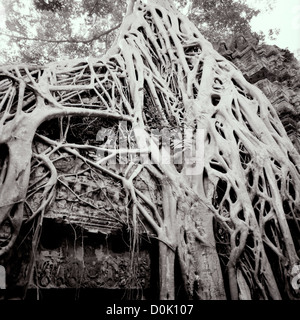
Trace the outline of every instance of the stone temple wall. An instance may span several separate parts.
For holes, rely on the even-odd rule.
[[[258,40],[254,38],[240,34],[226,41],[222,41],[214,46],[217,50],[240,69],[247,80],[261,89],[276,109],[281,120],[287,132],[289,137],[298,151],[300,153],[300,62],[295,58],[293,54],[286,49],[281,49],[274,45],[260,44]]]

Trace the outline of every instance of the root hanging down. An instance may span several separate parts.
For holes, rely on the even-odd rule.
[[[19,65],[1,67],[0,92],[0,255],[5,255],[11,250],[22,224],[41,216],[55,217],[55,208],[67,206],[65,221],[98,232],[109,233],[125,225],[132,231],[132,253],[138,254],[138,235],[145,234],[160,241],[160,299],[175,299],[174,262],[177,254],[188,298],[204,299],[299,299],[299,289],[293,280],[293,267],[299,264],[300,174],[300,157],[289,139],[273,107],[261,91],[246,81],[238,69],[214,50],[212,46],[186,17],[177,12],[171,1],[138,0],[132,1],[114,45],[103,57],[52,63],[43,67]],[[116,138],[104,143],[106,132]],[[201,144],[197,145],[197,133],[202,137]],[[192,133],[193,139],[187,139],[187,132]],[[203,164],[200,171],[197,165],[199,161]],[[89,212],[89,218],[84,217],[83,212]],[[201,152],[188,156],[194,150]]]

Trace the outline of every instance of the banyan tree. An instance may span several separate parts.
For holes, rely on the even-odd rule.
[[[17,64],[1,67],[0,90],[0,251],[2,264],[7,267],[13,263],[11,256],[23,225],[30,225],[27,235],[31,235],[32,250],[28,273],[34,269],[35,251],[42,233],[44,218],[66,188],[72,193],[76,207],[69,211],[66,221],[80,223],[80,209],[83,205],[91,209],[91,220],[101,216],[110,230],[125,225],[130,235],[130,249],[132,262],[138,255],[141,234],[158,242],[158,254],[160,299],[175,299],[175,266],[178,264],[186,296],[191,299],[299,299],[298,269],[300,202],[300,157],[287,135],[275,110],[264,94],[256,87],[248,82],[234,65],[216,51],[187,18],[176,10],[171,0],[131,0],[117,38],[109,51],[103,57],[63,61],[42,66]],[[101,192],[106,188],[111,210],[100,205]],[[61,163],[69,163],[69,172],[61,171]],[[81,138],[86,131],[90,132],[89,139]],[[82,176],[90,182],[83,185]]]

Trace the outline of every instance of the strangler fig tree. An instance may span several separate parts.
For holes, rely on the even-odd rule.
[[[115,221],[127,224],[132,234],[132,252],[137,254],[139,233],[145,233],[159,240],[159,261],[160,299],[175,299],[175,257],[179,262],[186,294],[192,299],[266,299],[297,298],[299,288],[294,280],[293,269],[299,262],[297,251],[299,247],[300,158],[288,137],[272,105],[258,88],[248,83],[237,68],[214,50],[212,46],[185,16],[177,12],[171,0],[133,0],[128,2],[128,9],[117,38],[111,49],[103,57],[59,62],[40,67],[29,65],[12,65],[1,67],[0,92],[0,143],[1,155],[0,194],[1,256],[7,255],[13,246],[23,223],[37,219],[36,230],[42,225],[43,218],[55,199],[57,190],[71,175],[58,174],[57,163],[66,158],[80,159],[85,165],[85,171],[99,187],[109,183],[118,191],[118,209],[114,214]],[[74,121],[90,126],[104,124],[119,135],[114,148],[106,148],[97,139],[86,141],[70,139]],[[53,119],[60,119],[57,133],[40,129],[42,124]],[[182,137],[181,161],[175,160],[177,154],[173,132]],[[71,177],[79,183],[82,172],[78,170]],[[173,142],[164,146],[164,131]],[[97,205],[86,201],[85,205],[98,209]],[[73,189],[78,201],[83,201],[79,194]],[[152,132],[159,132],[162,136],[158,138]],[[161,161],[165,155],[170,161]],[[38,177],[37,170],[44,172]],[[119,146],[122,137],[126,140]]]

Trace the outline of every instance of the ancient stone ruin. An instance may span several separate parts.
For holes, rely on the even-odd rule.
[[[285,49],[281,49],[274,45],[259,44],[258,40],[251,36],[237,35],[233,38],[215,45],[216,49],[225,57],[236,65],[242,72],[247,81],[255,85],[262,90],[275,108],[281,120],[290,139],[300,153],[300,66],[299,62],[292,53]]]

